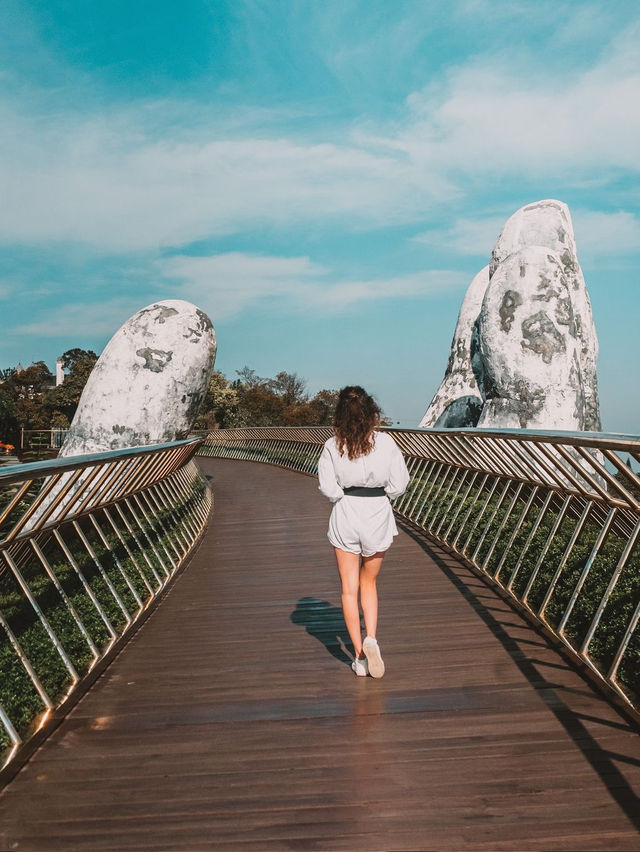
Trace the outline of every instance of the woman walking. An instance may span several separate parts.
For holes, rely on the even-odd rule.
[[[389,499],[399,496],[407,487],[409,476],[402,454],[391,436],[377,430],[380,420],[380,409],[372,397],[360,386],[347,386],[340,391],[334,421],[334,436],[325,443],[318,467],[320,491],[334,504],[329,521],[328,538],[334,548],[341,585],[341,602],[345,621],[356,655],[351,667],[357,676],[383,677],[385,668],[376,636],[378,611],[377,579],[385,553],[398,533]],[[359,592],[367,636],[362,641],[358,600]]]

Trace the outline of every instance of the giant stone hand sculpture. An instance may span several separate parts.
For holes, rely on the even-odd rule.
[[[179,300],[164,300],[143,308],[127,321],[110,340],[93,369],[82,394],[78,407],[59,457],[69,457],[168,442],[187,437],[207,388],[216,353],[216,337],[210,318],[193,304]],[[30,529],[47,513],[49,523],[65,514],[68,505],[92,471],[90,466],[70,485],[71,473],[64,473],[51,489],[25,528]],[[58,503],[52,513],[49,507],[57,498]],[[49,487],[46,479],[43,489]]]
[[[482,398],[478,416],[466,406],[467,418],[455,416],[465,396],[445,400],[448,406],[442,410],[441,392],[446,383],[451,387],[451,372],[449,367],[442,385],[429,407],[421,425],[506,427],[581,430],[591,431],[600,429],[596,368],[598,345],[588,294],[578,261],[570,214],[566,204],[555,200],[544,200],[521,208],[506,223],[494,247],[488,273],[488,281],[476,318],[464,310],[470,294],[472,305],[478,298],[477,275],[463,304],[453,345],[465,344],[462,354],[451,351],[454,362],[462,365],[467,388],[472,386],[470,371]]]
[[[145,307],[128,320],[110,340],[95,366],[85,387],[67,437],[59,455],[63,457],[166,442],[186,437],[206,392],[216,353],[216,337],[210,318],[193,304],[180,300],[164,300]]]
[[[421,427],[435,427],[452,428],[476,425],[482,411],[484,401],[477,381],[482,370],[475,370],[472,363],[476,356],[475,325],[489,281],[489,267],[485,266],[474,278],[469,286],[462,304],[452,342],[449,359],[443,380],[432,400],[420,424]]]

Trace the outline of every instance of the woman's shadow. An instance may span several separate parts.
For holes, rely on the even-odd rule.
[[[331,655],[346,665],[350,665],[354,657],[353,647],[346,628],[341,608],[333,606],[327,601],[312,597],[304,597],[298,600],[295,610],[290,615],[291,622],[304,627],[309,635],[313,636],[324,645]],[[347,652],[351,652],[351,658]]]

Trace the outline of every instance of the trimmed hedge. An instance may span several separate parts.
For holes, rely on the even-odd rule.
[[[85,580],[117,635],[123,634],[127,621],[123,606],[132,619],[141,608],[137,595],[143,606],[152,595],[148,587],[155,591],[178,560],[176,553],[185,549],[177,530],[183,518],[192,516],[207,487],[202,478],[196,478],[188,497],[172,508],[146,520],[142,532],[124,503],[119,504],[133,531],[133,536],[118,519],[117,509],[110,510],[124,542],[120,541],[103,511],[96,512],[95,517],[110,547],[105,546],[89,517],[80,520],[79,525],[96,557],[99,564],[92,557],[71,524],[62,525],[60,533]],[[6,569],[0,573],[0,610],[52,701],[58,705],[72,685],[72,677],[33,608],[10,571]],[[58,590],[46,573],[38,557],[27,543],[14,545],[12,555],[37,603],[80,677],[87,673],[94,659],[94,653]],[[44,710],[43,702],[4,630],[0,629],[0,702],[22,738],[27,738],[32,723]],[[101,657],[111,640],[110,632],[76,572],[51,533],[41,533],[37,540],[55,576]],[[0,725],[0,752],[11,744],[8,735]],[[109,583],[121,600],[121,606],[110,589]]]
[[[540,515],[542,498],[534,502],[522,520],[522,512],[531,493],[531,486],[523,487],[509,516],[507,514],[516,486],[512,483],[501,501],[504,484],[500,482],[488,501],[493,481],[480,476],[462,503],[466,490],[466,480],[454,498],[457,480],[447,497],[445,488],[438,492],[439,485],[448,482],[445,471],[432,486],[420,475],[412,479],[405,507],[411,507],[415,497],[421,495],[412,514],[419,525],[426,517],[428,531],[435,532],[439,525],[441,537],[451,526],[445,542],[463,550],[469,559],[478,547],[475,563],[493,577],[502,560],[498,581],[506,587],[512,580],[514,595],[521,600],[559,515],[562,500],[559,495],[554,496],[531,540],[529,536]],[[604,674],[608,671],[640,598],[640,552],[636,546],[629,557],[606,606],[589,645],[589,655]],[[592,565],[566,625],[565,634],[574,647],[580,648],[627,542],[627,537],[614,525],[606,537]],[[545,609],[545,618],[554,629],[558,626],[602,527],[589,516],[577,538]],[[562,521],[542,560],[527,596],[528,605],[535,611],[539,609],[578,523],[578,516],[569,511]],[[636,630],[631,638],[618,670],[618,678],[632,700],[638,701],[640,693],[640,638]],[[418,509],[427,492],[438,504]],[[517,574],[511,579],[517,565]]]

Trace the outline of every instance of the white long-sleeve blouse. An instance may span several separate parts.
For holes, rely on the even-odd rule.
[[[345,454],[340,456],[335,437],[328,439],[324,446],[318,465],[319,489],[334,504],[344,496],[343,489],[354,486],[377,487],[384,487],[387,496],[392,499],[403,493],[409,481],[409,476],[403,456],[397,445],[391,436],[383,432],[375,432],[375,446],[369,454],[352,460]]]

